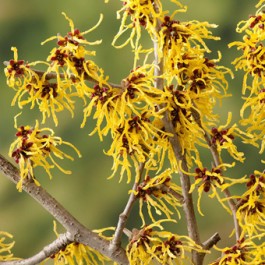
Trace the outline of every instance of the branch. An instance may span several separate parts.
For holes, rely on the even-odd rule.
[[[114,250],[120,247],[121,243],[121,238],[123,233],[125,229],[126,224],[131,211],[134,203],[136,200],[136,196],[134,192],[137,188],[141,179],[141,176],[143,172],[145,163],[140,163],[138,170],[139,172],[139,177],[138,181],[134,183],[131,194],[130,195],[127,203],[123,212],[120,214],[116,230],[112,241],[110,245],[110,248],[114,248],[112,249]]]
[[[175,191],[171,188],[164,184],[162,184],[160,188],[161,190],[162,191],[163,191],[172,195],[173,196],[182,204],[184,203],[184,197],[179,193]]]
[[[47,73],[44,71],[39,70],[30,68],[32,69],[31,70],[35,72],[40,78],[46,73],[45,78],[47,80],[55,79],[58,77],[58,73],[54,72]],[[86,74],[84,75],[84,79],[92,83],[97,84],[98,84],[98,81],[91,77]],[[123,85],[117,84],[113,84],[115,83],[108,82],[108,83],[111,87],[120,88],[121,90],[122,86]],[[71,75],[67,75],[69,76],[67,77],[73,81],[74,81],[79,77],[73,74],[69,74]],[[60,73],[59,76],[61,78],[65,78],[65,74],[64,73]],[[9,61],[5,61],[2,63],[6,66],[10,65],[9,64]]]
[[[44,189],[40,186],[37,186],[34,182],[26,181],[23,184],[22,188],[26,192],[34,199],[54,217],[72,236],[74,242],[81,243],[87,245],[120,264],[128,264],[128,260],[124,249],[119,248],[114,251],[109,248],[109,241],[102,238],[97,234],[93,232],[85,227],[77,220],[54,198]],[[16,183],[20,180],[19,170],[12,164],[8,161],[0,154],[0,171],[13,182]]]
[[[217,242],[221,240],[221,238],[219,234],[217,233],[216,233],[207,240],[203,243],[203,247],[205,250],[209,250],[210,249],[215,245],[217,244]]]
[[[171,121],[169,112],[168,111],[164,113],[163,122],[165,127],[165,131],[173,135],[173,137],[169,137],[169,140],[172,146],[176,159],[180,163],[183,170],[179,171],[180,178],[182,190],[184,200],[183,207],[187,224],[188,234],[190,238],[194,240],[196,244],[201,245],[198,227],[196,219],[192,195],[189,191],[191,185],[189,176],[183,172],[188,172],[188,168],[187,163],[185,156],[182,152],[182,150],[178,135],[177,134]],[[154,42],[154,47],[155,65],[157,66],[154,71],[155,71],[154,75],[157,76],[155,83],[155,87],[161,90],[165,89],[164,88],[164,80],[159,76],[163,76],[163,59],[159,59],[158,50],[159,49],[157,39]],[[193,263],[198,265],[203,263],[199,263],[199,253],[195,251],[192,251],[192,257]],[[158,19],[156,28],[157,34],[161,29],[161,23]]]
[[[204,133],[204,137],[210,149],[214,162],[215,167],[219,167],[222,163],[222,161],[216,145],[212,143],[211,139],[209,135],[203,127],[201,122],[201,118],[199,113],[196,109],[192,108],[192,114],[194,118],[195,121],[203,131]],[[231,193],[227,187],[223,192],[224,192],[226,198],[228,198],[228,205],[232,212],[234,225],[235,229],[236,240],[240,239],[241,232],[241,228],[240,227],[236,216],[237,206],[235,202],[231,197]]]
[[[73,242],[73,238],[71,234],[67,232],[67,233],[62,234],[54,241],[50,244],[44,247],[40,252],[29,258],[20,260],[14,260],[10,261],[0,262],[0,265],[34,265],[38,264],[48,258],[57,253],[62,249],[63,249],[69,244]]]

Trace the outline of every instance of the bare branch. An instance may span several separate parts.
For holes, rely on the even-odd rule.
[[[128,264],[128,260],[124,249],[119,248],[114,251],[109,248],[109,241],[105,240],[95,233],[88,229],[84,226],[77,220],[54,198],[44,189],[40,186],[37,186],[34,182],[28,181],[24,181],[22,188],[26,192],[34,199],[54,217],[73,237],[73,241],[87,245],[120,264]],[[0,171],[13,182],[16,183],[20,180],[20,177],[18,169],[1,155],[0,156]]]
[[[203,243],[203,246],[205,250],[209,250],[210,249],[215,245],[217,244],[217,242],[221,240],[221,238],[219,234],[217,233],[216,233],[212,236],[209,239]]]

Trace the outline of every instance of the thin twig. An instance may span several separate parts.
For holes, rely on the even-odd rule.
[[[203,246],[205,250],[209,250],[210,249],[215,245],[217,244],[217,242],[221,240],[221,238],[219,234],[217,233],[215,233],[215,234],[211,236],[208,240],[203,243]]]
[[[118,248],[113,252],[109,247],[109,242],[101,237],[97,234],[88,229],[84,226],[69,213],[64,207],[43,188],[30,181],[24,181],[22,186],[23,190],[27,193],[41,205],[45,209],[72,235],[74,242],[81,243],[87,245],[120,264],[128,264],[128,260],[125,252],[123,248]],[[0,171],[13,182],[17,184],[20,179],[19,170],[12,164],[7,160],[0,154]]]
[[[189,176],[183,172],[188,172],[188,168],[187,163],[185,156],[182,151],[178,136],[171,121],[169,112],[168,111],[164,113],[163,122],[165,127],[165,131],[173,135],[173,137],[168,137],[171,144],[176,158],[179,162],[183,170],[179,171],[183,197],[184,199],[183,207],[185,215],[189,237],[194,240],[196,244],[201,245],[198,227],[193,203],[192,194],[189,192],[191,185]],[[160,59],[158,53],[158,40],[155,40],[154,43],[155,69],[154,75],[157,76],[155,83],[155,87],[161,90],[165,89],[164,88],[164,79],[159,77],[163,75],[163,59]],[[192,257],[193,263],[197,265],[201,265],[203,263],[199,263],[200,257],[199,259],[200,254],[196,251],[192,251]],[[157,21],[156,30],[158,34],[161,29],[161,23],[158,19]]]
[[[54,79],[58,78],[58,73],[54,72],[51,72],[47,73],[44,71],[39,70],[30,68],[32,69],[31,70],[35,72],[40,78],[45,74],[45,79],[48,80]],[[84,79],[91,83],[98,84],[98,81],[86,74],[84,75]],[[71,75],[67,75],[67,78],[72,80],[74,81],[78,80],[79,77],[73,74],[69,74]],[[113,87],[117,88],[122,89],[122,85],[121,84],[117,84],[109,82],[107,83],[112,87]],[[59,73],[59,77],[61,78],[65,78],[65,74],[63,73]],[[6,66],[10,65],[9,64],[9,61],[5,61],[2,63]]]
[[[123,212],[119,215],[119,219],[118,222],[114,235],[113,239],[110,245],[110,249],[111,248],[115,249],[120,247],[121,243],[122,234],[124,233],[125,227],[129,216],[135,201],[136,201],[136,196],[134,192],[136,191],[140,181],[144,168],[145,163],[140,163],[138,170],[139,174],[139,178],[138,178],[137,182],[134,183],[132,190],[126,205]]]
[[[178,200],[180,204],[183,204],[184,202],[184,197],[182,195],[171,188],[169,188],[171,187],[164,184],[162,184],[158,186],[157,189],[159,189],[163,192],[168,193],[170,194]],[[157,187],[153,187],[154,191],[156,188]]]

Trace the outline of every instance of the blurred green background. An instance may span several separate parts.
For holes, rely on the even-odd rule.
[[[132,66],[132,55],[129,47],[119,50],[114,49],[111,45],[112,39],[119,27],[119,22],[116,18],[116,12],[121,6],[121,1],[110,0],[110,4],[104,4],[103,0],[86,0],[70,1],[48,0],[44,1],[34,0],[0,0],[0,61],[9,60],[13,55],[9,48],[13,46],[18,48],[19,58],[28,61],[45,60],[55,42],[50,42],[43,46],[39,45],[43,40],[60,32],[63,36],[69,30],[68,23],[61,14],[62,10],[74,20],[75,26],[82,31],[87,29],[96,24],[100,13],[104,13],[104,20],[100,27],[86,38],[92,41],[102,39],[102,45],[93,47],[97,52],[96,62],[110,77],[111,82],[119,83],[122,78],[126,77]],[[118,177],[111,180],[106,179],[111,173],[112,160],[104,155],[102,149],[107,150],[109,143],[108,138],[104,143],[100,142],[97,136],[89,137],[88,133],[92,130],[94,122],[90,120],[84,129],[80,129],[80,124],[82,120],[82,101],[76,103],[75,119],[71,119],[70,114],[66,112],[59,116],[59,126],[55,129],[52,122],[46,123],[53,127],[57,135],[77,146],[84,157],[73,162],[63,162],[64,167],[73,171],[73,175],[65,175],[58,171],[53,171],[53,178],[51,182],[42,170],[38,172],[38,177],[43,186],[77,218],[90,229],[100,228],[108,226],[115,226],[119,215],[124,208],[130,187],[125,182],[118,184]],[[1,174],[0,179],[0,230],[7,231],[14,235],[16,243],[14,250],[16,256],[27,257],[35,253],[55,238],[53,231],[53,218],[25,193],[18,193],[14,184]],[[219,25],[218,29],[214,30],[215,35],[221,36],[222,40],[218,42],[207,42],[213,51],[212,57],[217,58],[217,50],[221,51],[223,55],[222,64],[229,67],[237,53],[235,49],[228,49],[227,44],[234,40],[238,40],[242,37],[234,32],[238,21],[244,19],[255,12],[254,6],[258,1],[244,0],[195,0],[183,1],[189,6],[188,13],[180,15],[182,20],[205,20]],[[232,219],[215,201],[210,201],[208,197],[204,197],[202,201],[202,207],[205,217],[199,217],[202,241],[218,231],[223,239],[218,246],[225,246],[229,241],[228,237],[232,229]],[[0,153],[7,157],[10,143],[14,140],[14,127],[13,118],[20,110],[16,107],[9,106],[15,92],[6,85],[2,64],[0,74],[1,88],[0,142]],[[222,108],[217,108],[223,123],[228,111],[234,112],[234,122],[239,118],[240,100],[242,73],[236,73],[236,80],[230,80],[230,91],[234,97],[224,100]],[[228,173],[235,177],[240,177],[251,172],[260,166],[257,149],[240,145],[239,149],[245,152],[248,158],[245,164],[239,164]],[[40,117],[37,109],[31,110],[25,108],[18,120],[18,124],[34,124],[36,118]],[[129,228],[139,226],[138,208],[134,207],[133,213],[129,220]],[[173,229],[178,233],[186,233],[184,217]],[[210,157],[205,155],[206,161]]]

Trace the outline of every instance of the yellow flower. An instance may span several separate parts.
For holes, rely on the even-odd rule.
[[[58,47],[52,49],[47,59],[50,64],[47,70],[47,74],[51,72],[57,72],[57,82],[59,87],[62,79],[64,82],[68,79],[72,81],[68,85],[75,87],[77,91],[76,95],[84,99],[84,95],[88,94],[86,85],[85,80],[90,78],[95,81],[99,82],[101,85],[103,70],[98,67],[93,61],[86,58],[86,56],[95,56],[95,51],[91,51],[85,48],[85,45],[97,45],[101,43],[101,40],[92,42],[86,40],[84,36],[92,31],[98,27],[103,18],[102,14],[97,24],[89,30],[82,32],[78,29],[76,29],[72,20],[63,13],[62,13],[68,21],[71,31],[67,33],[64,37],[60,36],[54,36],[48,39],[41,44],[43,44],[51,40],[57,39]]]
[[[80,43],[82,48],[82,44],[94,45],[99,44],[102,42],[100,41],[96,41],[92,42],[88,41],[83,36],[91,32],[99,26],[103,19],[103,15],[101,14],[100,18],[96,25],[90,29],[86,31],[82,32],[78,29],[76,29],[72,20],[63,12],[62,13],[66,20],[68,20],[70,28],[71,31],[67,33],[64,37],[60,36],[54,36],[49,38],[43,42],[41,43],[44,44],[49,41],[56,39],[58,39],[58,45],[65,48],[65,50],[71,50],[74,52],[78,51],[79,47],[78,47]]]
[[[6,232],[2,231],[0,231],[0,262],[3,261],[3,262],[17,259],[18,258],[14,258],[12,253],[11,251],[15,243],[14,241],[9,243],[5,242],[7,238],[8,240],[13,238],[13,236],[12,235]]]
[[[68,21],[71,29],[64,37],[60,36],[52,37],[42,43],[55,39],[58,39],[57,43],[58,47],[52,49],[50,56],[47,59],[48,62],[40,62],[26,63],[18,58],[17,49],[13,47],[14,55],[14,59],[10,60],[8,65],[5,69],[5,73],[7,77],[7,84],[17,90],[17,92],[12,102],[12,106],[17,102],[20,108],[27,104],[31,104],[31,108],[38,104],[39,109],[43,116],[42,122],[46,122],[46,117],[52,116],[56,127],[58,124],[57,113],[65,109],[69,110],[72,116],[74,115],[74,97],[81,97],[85,103],[91,89],[86,83],[87,80],[97,82],[102,85],[106,83],[107,77],[103,76],[104,72],[92,60],[88,60],[85,56],[94,56],[96,52],[87,50],[84,45],[92,45],[99,44],[101,41],[90,42],[84,39],[84,35],[94,30],[101,22],[103,17],[101,15],[98,23],[93,27],[85,32],[81,32],[75,28],[72,20],[62,13]],[[48,66],[45,72],[43,72],[31,69],[30,67],[40,63]],[[56,79],[52,83],[51,79]]]
[[[261,141],[261,147],[260,154],[264,151],[265,144],[264,139],[263,113],[262,109],[264,101],[264,92],[265,72],[264,63],[265,49],[263,43],[265,39],[265,35],[264,31],[265,25],[265,15],[262,10],[263,6],[256,12],[255,16],[250,16],[248,20],[239,22],[237,28],[237,32],[244,33],[243,40],[242,42],[238,41],[230,43],[228,47],[235,46],[242,51],[242,55],[234,60],[233,63],[236,69],[241,69],[245,71],[243,82],[243,94],[249,93],[244,99],[245,101],[241,109],[240,114],[242,118],[241,123],[245,126],[247,126],[246,132],[252,135],[252,139],[249,139],[248,142],[257,146],[257,141]],[[263,1],[260,1],[257,7],[262,5]]]
[[[112,166],[113,173],[110,178],[115,175],[119,167],[121,167],[120,178],[121,181],[125,172],[126,173],[128,184],[131,180],[131,161],[133,162],[134,168],[137,168],[137,164],[146,162],[145,167],[147,170],[151,170],[158,169],[159,162],[156,158],[160,157],[161,150],[158,146],[159,143],[165,144],[159,140],[164,136],[164,132],[154,126],[152,123],[151,117],[145,112],[142,116],[134,116],[129,119],[125,120],[123,123],[118,125],[116,129],[112,134],[113,141],[110,148],[106,153],[108,155],[113,157],[113,168]],[[139,176],[136,174],[136,182]]]
[[[161,223],[169,220],[161,220],[150,225],[146,226],[140,230],[134,229],[132,233],[132,237],[129,244],[126,249],[130,264],[148,265],[155,264],[184,264],[185,260],[189,260],[188,253],[193,250],[201,252],[205,252],[201,247],[195,244],[189,237],[175,234],[165,231]],[[157,228],[161,230],[157,232]]]
[[[164,16],[161,25],[161,29],[159,33],[160,58],[165,57],[172,60],[177,55],[179,50],[188,50],[193,47],[198,47],[202,46],[205,51],[210,52],[210,51],[206,45],[204,39],[208,39],[219,40],[219,37],[214,37],[208,28],[216,28],[217,25],[206,22],[200,22],[195,20],[187,22],[181,22],[174,19],[175,12],[172,16]]]
[[[234,246],[221,249],[215,246],[213,247],[218,251],[222,252],[222,257],[217,261],[210,264],[213,265],[236,265],[255,264],[260,265],[264,264],[264,260],[265,256],[264,250],[265,244],[263,243],[259,245],[254,243],[255,239],[256,238],[246,238],[242,237]]]
[[[209,170],[207,168],[203,167],[202,163],[198,160],[196,160],[197,166],[199,167],[195,168],[195,173],[187,173],[190,175],[194,176],[195,180],[193,184],[191,185],[190,192],[191,194],[197,187],[198,189],[198,193],[197,208],[199,212],[202,216],[204,215],[201,210],[201,198],[203,194],[204,193],[208,193],[208,197],[212,198],[216,197],[223,207],[225,209],[230,213],[232,213],[231,212],[228,207],[224,204],[223,200],[220,195],[224,189],[231,185],[231,183],[234,183],[234,180],[224,176],[222,171],[223,171],[228,167],[233,167],[235,163],[231,164],[226,164],[224,163],[220,165]]]
[[[77,149],[71,143],[64,141],[59,137],[55,136],[53,130],[49,128],[40,129],[38,121],[36,120],[35,127],[25,126],[21,126],[19,127],[15,124],[17,131],[16,135],[17,139],[11,144],[9,152],[9,156],[13,157],[19,165],[20,171],[20,180],[17,185],[18,190],[21,191],[22,190],[23,180],[28,179],[33,179],[38,186],[39,184],[34,175],[33,170],[36,166],[40,166],[44,168],[51,179],[52,176],[50,170],[55,167],[56,167],[61,171],[66,174],[71,174],[71,171],[62,169],[59,165],[54,159],[54,157],[61,159],[65,158],[73,160],[73,158],[62,151],[57,147],[63,144],[71,147],[80,157],[81,155]],[[50,161],[49,163],[48,158]]]
[[[263,59],[265,51],[259,35],[255,33],[249,31],[248,34],[243,37],[243,42],[233,42],[229,44],[229,47],[236,46],[238,50],[242,50],[243,54],[232,62],[235,66],[236,70],[241,69],[245,71],[243,82],[243,93],[244,95],[248,89],[250,91],[250,95],[257,94],[259,90],[263,88],[264,78],[264,72]],[[251,78],[252,76],[252,80],[248,80]]]
[[[113,157],[113,173],[111,177],[115,175],[118,170],[121,166],[120,179],[121,181],[125,172],[129,183],[131,179],[131,162],[135,167],[139,163],[146,162],[145,166],[149,169],[158,169],[163,164],[159,162],[163,152],[163,148],[165,148],[169,145],[165,139],[166,134],[161,126],[157,126],[156,121],[162,119],[163,112],[167,109],[169,93],[166,91],[162,91],[154,87],[154,65],[147,65],[137,68],[131,71],[127,78],[122,81],[121,87],[113,87],[108,84],[98,84],[94,86],[90,96],[91,100],[84,110],[84,119],[81,127],[85,125],[87,118],[93,114],[93,118],[97,120],[95,128],[90,134],[98,133],[100,140],[110,132],[113,139],[112,145],[106,154]],[[158,105],[162,107],[163,103],[165,107],[159,109]]]
[[[119,19],[121,18],[121,14],[123,11],[121,23],[119,30],[114,39],[112,45],[118,48],[124,47],[126,45],[130,42],[131,46],[137,49],[139,44],[139,42],[141,35],[141,27],[144,27],[152,36],[155,31],[155,27],[157,23],[157,19],[161,14],[162,10],[161,9],[161,5],[160,1],[157,1],[158,6],[157,11],[151,0],[130,0],[123,2],[123,6],[117,13],[117,18]],[[127,31],[130,31],[129,36],[125,42],[119,45],[116,44],[117,40]],[[129,22],[126,21],[129,20]]]
[[[91,248],[80,243],[71,243],[64,248],[66,249],[61,250],[50,258],[54,260],[54,265],[63,265],[67,264],[72,265],[76,264],[77,265],[96,265],[101,264],[103,265],[109,260],[103,256],[98,252]]]
[[[22,88],[25,89],[28,84],[33,82],[34,83],[39,79],[38,75],[30,68],[32,64],[25,63],[25,61],[23,60],[19,60],[18,57],[18,53],[17,48],[13,47],[10,49],[13,51],[14,55],[14,59],[11,59],[8,64],[4,70],[7,78],[7,85],[17,90]]]
[[[108,259],[102,255],[97,251],[93,249],[88,246],[78,243],[73,242],[69,244],[52,256],[49,258],[54,260],[54,265],[63,265],[67,264],[72,265],[96,265],[100,264],[104,265],[110,259]],[[59,235],[56,230],[56,222],[54,222],[54,231],[58,238]],[[46,259],[45,262],[48,262],[49,259]]]
[[[180,219],[180,215],[178,207],[181,207],[181,188],[173,182],[172,183],[171,170],[169,169],[156,176],[152,178],[150,176],[146,176],[143,182],[139,184],[135,193],[136,197],[140,200],[140,218],[141,216],[143,227],[145,224],[145,220],[142,208],[146,203],[148,211],[149,216],[153,222],[156,222],[152,214],[153,208],[157,215],[161,216],[164,213],[169,220],[171,218],[172,214],[177,213]],[[174,211],[170,210],[169,206],[173,208]],[[174,195],[177,194],[178,196]]]
[[[257,95],[253,95],[250,97],[244,98],[245,101],[241,109],[240,114],[242,118],[240,122],[243,126],[247,126],[246,129],[247,132],[252,135],[252,144],[256,143],[257,147],[258,145],[256,142],[261,140],[261,148],[260,152],[261,154],[264,150],[264,136],[265,132],[264,127],[264,113],[263,109],[265,101],[265,90],[261,89]]]
[[[247,190],[238,199],[237,207],[237,211],[236,215],[242,229],[248,236],[252,236],[254,234],[258,235],[265,232],[265,206],[264,208],[265,202],[265,174],[255,170],[254,173],[250,175],[248,179],[245,179]]]
[[[233,142],[234,138],[237,136],[244,139],[244,135],[249,137],[249,135],[243,132],[238,128],[236,124],[235,124],[230,127],[228,127],[229,123],[230,123],[232,118],[232,114],[230,112],[228,116],[227,122],[225,125],[217,127],[213,127],[211,131],[212,144],[214,144],[217,146],[217,150],[220,152],[224,149],[226,149],[231,156],[235,159],[241,162],[243,162],[245,158],[244,157],[244,153],[242,152],[238,152],[237,148]]]

